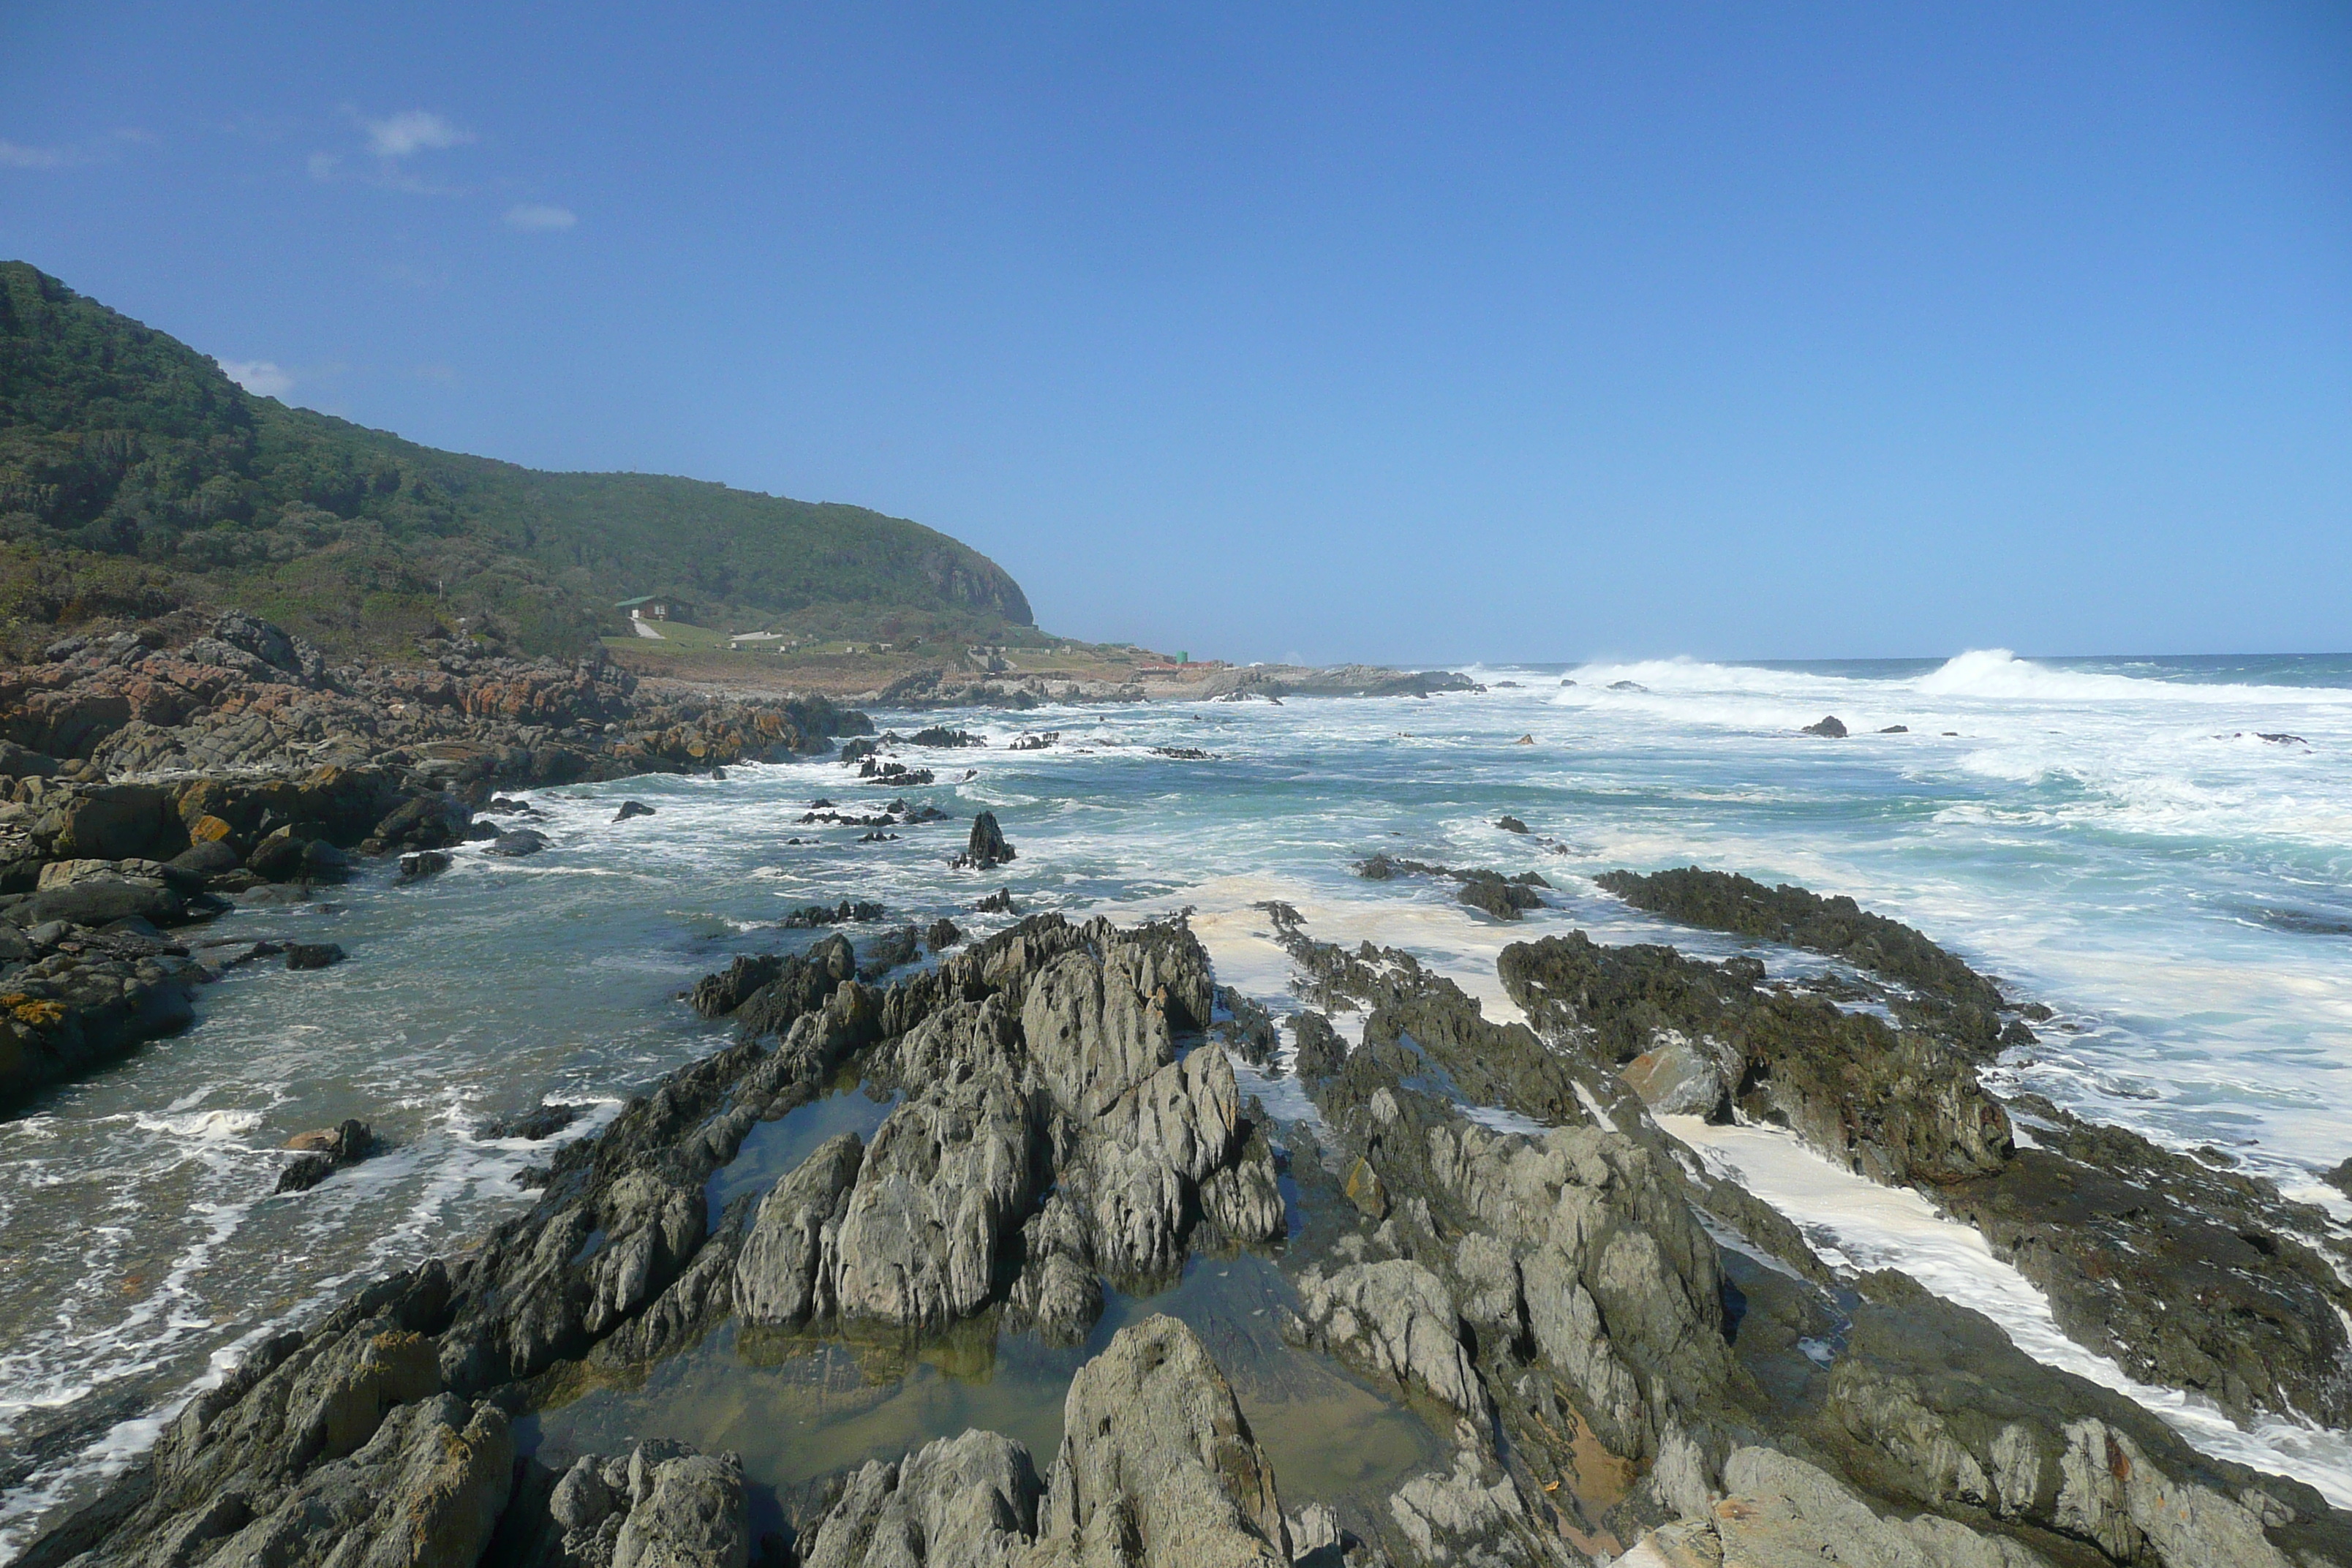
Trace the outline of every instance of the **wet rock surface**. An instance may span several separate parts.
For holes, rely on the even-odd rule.
[[[1900,1027],[1791,986],[1765,984],[1762,963],[1747,956],[1710,964],[1658,946],[1603,947],[1578,933],[1506,949],[1498,966],[1508,991],[1553,1044],[1613,1066],[1655,1110],[1746,1116],[1787,1126],[1829,1157],[1882,1183],[1916,1185],[1943,1209],[1979,1228],[1997,1252],[2045,1290],[2068,1335],[2154,1383],[2197,1391],[2242,1421],[2262,1413],[2297,1415],[2339,1427],[2352,1419],[2352,1348],[2345,1327],[2352,1253],[2322,1213],[2287,1200],[2272,1185],[2164,1150],[2123,1129],[2093,1126],[2030,1096],[2006,1105],[1979,1084],[1976,1068],[2042,1008],[2010,1008],[1996,987],[1914,930],[1801,889],[1688,869],[1644,879],[1612,873],[1602,886],[1680,920],[1832,953],[1905,987],[1901,994],[1858,990],[1863,1000],[1883,1000]],[[2032,1145],[2021,1148],[2010,1125],[2012,1111],[2032,1121]]]
[[[2352,1296],[2338,1266],[2314,1240],[2334,1234],[2325,1212],[2287,1200],[2273,1185],[2160,1149],[2123,1129],[2095,1126],[2030,1096],[2014,1107],[2032,1119],[2034,1147],[2019,1150],[1999,1173],[1938,1189],[1937,1203],[1981,1229],[1997,1251],[2047,1293],[2062,1328],[2148,1381],[2196,1390],[2242,1422],[2261,1411],[2297,1410],[2330,1426],[2352,1426],[2352,1345],[2344,1328]]]

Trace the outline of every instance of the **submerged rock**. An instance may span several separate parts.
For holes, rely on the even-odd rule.
[[[843,900],[837,906],[810,905],[793,910],[777,922],[781,929],[819,929],[835,925],[877,921],[885,917],[886,910],[882,904],[867,900]]]
[[[1490,871],[1463,873],[1457,901],[1499,919],[1516,921],[1528,910],[1544,907],[1534,888],[1542,881],[1533,873],[1525,873],[1519,878],[1507,878]]]

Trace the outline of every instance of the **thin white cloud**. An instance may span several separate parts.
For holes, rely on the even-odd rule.
[[[509,227],[523,232],[544,232],[568,229],[575,226],[578,218],[573,212],[562,206],[524,203],[511,207],[505,213],[503,221]]]
[[[263,396],[282,397],[296,385],[295,377],[275,363],[267,361],[238,362],[223,360],[218,362],[222,371],[248,392]]]
[[[389,159],[404,157],[421,151],[443,150],[472,142],[476,137],[440,114],[420,109],[397,112],[381,119],[362,119],[362,123],[368,135],[369,149],[374,155]]]
[[[152,144],[156,140],[152,134],[135,128],[121,128],[84,142],[55,146],[34,146],[0,138],[0,167],[50,169],[115,160],[122,144]]]

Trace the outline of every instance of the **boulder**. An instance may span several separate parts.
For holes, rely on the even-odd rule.
[[[863,1162],[864,1147],[856,1133],[845,1133],[825,1142],[772,1189],[761,1201],[736,1263],[733,1284],[734,1308],[745,1322],[793,1328],[833,1309],[831,1285],[821,1266],[827,1260],[835,1230]]]
[[[786,960],[778,954],[738,955],[725,971],[702,977],[688,994],[689,1005],[699,1017],[717,1018],[731,1015],[756,992],[783,973]]]
[[[525,827],[499,832],[484,852],[505,858],[523,858],[539,852],[547,846],[548,841],[544,835],[534,829]]]
[[[1193,1331],[1174,1318],[1156,1316],[1123,1330],[1074,1376],[1065,1404],[1062,1440],[1038,1517],[1037,1568],[1118,1563],[1137,1568],[1289,1568],[1290,1546],[1271,1460],[1257,1442],[1229,1386]]]
[[[1682,1568],[1701,1563],[1733,1568],[1830,1568],[1837,1563],[1866,1568],[2051,1568],[2047,1558],[2007,1536],[1979,1531],[1929,1513],[1910,1519],[1883,1518],[1850,1488],[1820,1468],[1769,1448],[1751,1447],[1735,1450],[1724,1465],[1724,1485],[1733,1494],[1715,1502],[1706,1517],[1665,1526],[1647,1535],[1615,1563],[1614,1568]],[[2252,1568],[2264,1558],[2238,1559]]]
[[[1848,729],[1835,715],[1828,715],[1814,723],[1801,727],[1802,732],[1826,738],[1848,738]]]
[[[901,1568],[919,1563],[929,1568],[1010,1568],[1028,1554],[1042,1487],[1026,1447],[992,1432],[969,1430],[959,1436],[940,1438],[895,1462],[870,1462],[850,1475],[836,1503],[803,1539],[801,1568]]]
[[[632,1466],[633,1502],[614,1545],[611,1568],[748,1568],[751,1541],[740,1462],[732,1453],[714,1457],[696,1455],[663,1459],[645,1478],[641,1447]]]
[[[1738,1053],[1708,1037],[1694,1040],[1675,1030],[1661,1030],[1653,1047],[1618,1069],[1625,1081],[1654,1113],[1712,1116],[1726,1107],[1738,1082],[1741,1064]]]
[[[46,778],[55,773],[58,766],[58,760],[45,753],[34,751],[11,741],[0,740],[0,776],[14,778],[36,777]]]
[[[624,800],[612,819],[615,823],[623,822],[635,817],[654,815],[656,809],[635,800]]]
[[[1253,1126],[1244,1147],[1232,1163],[1216,1170],[1199,1184],[1202,1212],[1229,1237],[1244,1242],[1274,1241],[1285,1234],[1287,1217],[1273,1151],[1263,1131]]]
[[[242,865],[237,851],[224,838],[201,838],[167,863],[169,867],[202,882],[237,869]]]
[[[186,899],[159,878],[150,879],[109,874],[85,878],[35,892],[8,911],[8,919],[25,928],[56,921],[96,928],[125,918],[142,918],[161,928],[183,923],[191,912]]]
[[[176,853],[187,841],[175,817],[167,811],[164,791],[153,785],[110,784],[85,786],[57,811],[50,852],[54,857],[113,860]]]
[[[264,1514],[227,1534],[205,1560],[225,1565],[339,1562],[357,1563],[457,1563],[476,1562],[486,1547],[511,1490],[514,1446],[508,1416],[489,1403],[473,1405],[444,1394],[394,1408],[362,1447],[307,1474]],[[252,1508],[248,1494],[245,1509],[215,1508],[197,1516],[185,1542],[194,1546]]]
[[[837,1226],[835,1287],[840,1315],[902,1328],[941,1329],[981,1310],[995,1291],[1001,1256],[1039,1194],[1040,1163],[1035,1108],[1024,1089],[991,1075],[935,1089],[894,1111],[875,1132]]]
[[[418,850],[402,855],[398,862],[398,879],[404,882],[422,880],[449,869],[453,864],[453,858],[447,852],[439,850]]]
[[[471,824],[472,811],[454,795],[442,793],[421,795],[405,802],[379,820],[366,838],[378,854],[404,849],[423,850],[438,849],[461,841]]]
[[[281,1171],[272,1192],[279,1194],[308,1191],[341,1170],[359,1163],[378,1151],[378,1142],[368,1125],[355,1119],[347,1119],[334,1128],[296,1134],[284,1147],[298,1152],[299,1157]]]
[[[1515,879],[1507,879],[1493,871],[1473,871],[1461,874],[1462,879],[1457,897],[1460,902],[1498,919],[1516,921],[1525,910],[1542,908],[1542,900],[1528,882]]]
[[[532,1109],[517,1114],[495,1118],[484,1125],[482,1136],[488,1140],[518,1139],[531,1142],[543,1141],[572,1126],[585,1113],[585,1107],[578,1103],[543,1101]]]
[[[340,944],[331,942],[310,943],[289,943],[286,949],[287,967],[290,970],[316,970],[327,968],[344,961],[348,955]]]

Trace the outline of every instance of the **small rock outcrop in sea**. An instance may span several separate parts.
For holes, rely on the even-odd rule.
[[[953,868],[987,870],[1016,858],[1013,846],[1005,839],[993,812],[982,811],[975,816],[965,852],[952,862]]]
[[[1513,816],[1506,815],[1497,819],[1495,826],[1501,830],[1520,835],[1526,835],[1530,831],[1526,823]]]
[[[1827,715],[1816,722],[1800,727],[1802,732],[1826,738],[1847,738],[1849,733],[1846,726],[1835,715]]]
[[[286,949],[286,967],[290,970],[321,970],[344,962],[348,955],[340,944],[331,942],[302,943],[289,943]]]
[[[1384,881],[1410,876],[1452,879],[1459,884],[1456,901],[1501,920],[1517,921],[1525,910],[1545,907],[1537,889],[1549,889],[1551,884],[1538,873],[1528,872],[1507,876],[1491,868],[1454,868],[1376,853],[1356,866],[1357,874],[1367,880]]]
[[[573,1125],[585,1111],[585,1107],[576,1102],[543,1101],[531,1110],[513,1115],[495,1118],[484,1126],[482,1135],[488,1139],[519,1139],[532,1142],[543,1141]]]
[[[309,1190],[339,1171],[355,1164],[377,1152],[378,1142],[372,1130],[365,1123],[352,1118],[334,1128],[299,1134],[285,1146],[299,1152],[299,1158],[280,1172],[274,1192],[281,1194]]]
[[[877,921],[885,918],[886,910],[882,904],[874,901],[844,900],[837,906],[810,905],[791,911],[776,923],[780,929],[819,929],[838,925]]]
[[[452,857],[444,850],[414,851],[401,856],[398,862],[398,879],[404,882],[422,880],[449,869],[454,862]]]
[[[625,800],[620,805],[612,820],[615,824],[641,816],[656,815],[656,808],[635,800]]]
[[[1998,986],[1914,928],[1863,910],[1850,897],[1822,897],[1789,884],[1771,889],[1743,876],[1691,867],[1643,875],[1620,869],[1596,877],[1596,885],[1641,910],[1691,925],[1796,946],[1845,961],[1910,989],[1922,999],[1911,1010],[1927,1017],[1973,1052],[1989,1054],[2021,1038],[2006,1037],[2000,1015],[2008,1006]]]

